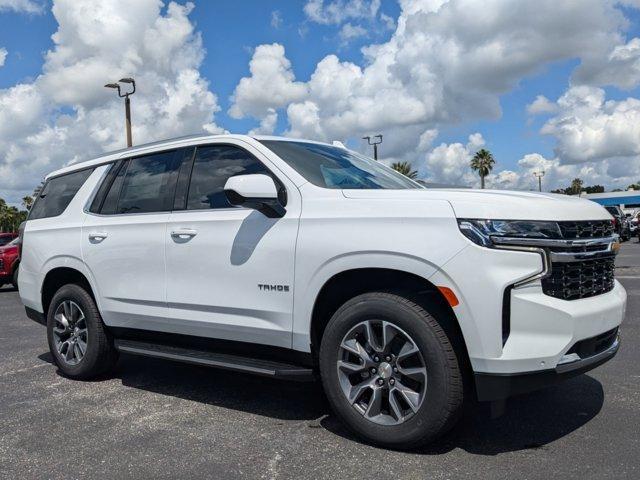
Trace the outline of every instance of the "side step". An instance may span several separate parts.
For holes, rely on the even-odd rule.
[[[241,372],[282,379],[301,381],[313,381],[315,377],[312,369],[278,361],[258,359],[236,355],[199,350],[195,350],[179,347],[129,340],[115,339],[115,346],[120,352],[143,356],[165,359]]]

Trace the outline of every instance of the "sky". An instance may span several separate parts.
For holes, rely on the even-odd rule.
[[[486,183],[490,188],[528,190],[538,187],[533,173],[544,170],[544,190],[568,186],[573,178],[582,178],[586,185],[601,184],[608,189],[623,188],[640,180],[640,0],[509,0],[257,0],[170,2],[155,0],[0,0],[0,197],[16,205],[52,170],[125,145],[122,101],[102,85],[131,75],[139,87],[132,99],[134,144],[192,133],[225,133],[273,134],[327,141],[340,140],[355,150],[372,154],[362,136],[383,134],[380,156],[383,162],[409,161],[426,181],[477,187],[480,181],[468,164],[477,149],[488,148],[497,162]]]

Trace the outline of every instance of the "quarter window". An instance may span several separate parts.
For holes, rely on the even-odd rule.
[[[32,207],[28,218],[31,220],[36,219],[54,217],[63,213],[77,192],[94,170],[92,169],[85,169],[56,177],[47,181]]]
[[[238,147],[227,145],[213,145],[198,148],[195,157],[188,194],[187,209],[199,209],[232,208],[224,193],[224,186],[229,177],[238,175],[251,174],[264,174],[272,176],[263,164],[249,153]]]

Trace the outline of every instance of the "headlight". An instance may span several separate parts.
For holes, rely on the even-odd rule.
[[[562,236],[558,223],[551,221],[504,220],[459,219],[458,220],[459,230],[468,238],[476,244],[487,247],[492,247],[494,244],[492,237],[528,238],[545,239],[560,239]]]

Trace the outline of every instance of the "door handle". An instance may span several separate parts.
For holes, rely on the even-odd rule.
[[[186,239],[191,238],[197,235],[197,231],[192,229],[185,228],[183,229],[178,229],[171,231],[171,235],[173,238]]]
[[[99,242],[100,242],[107,238],[108,234],[105,232],[93,232],[88,235],[90,241]]]

